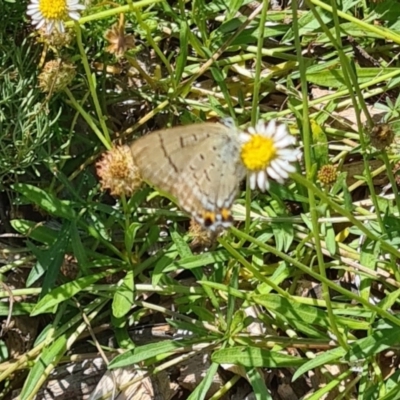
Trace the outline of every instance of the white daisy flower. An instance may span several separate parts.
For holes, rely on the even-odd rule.
[[[75,20],[79,20],[80,16],[79,11],[85,9],[85,6],[79,3],[79,0],[31,0],[28,6],[27,14],[32,17],[32,25],[36,25],[37,30],[44,26],[46,27],[46,33],[50,35],[55,25],[61,34],[65,31],[64,22],[69,19]]]
[[[257,186],[262,191],[269,190],[269,177],[282,184],[284,180],[288,178],[290,173],[295,171],[295,167],[291,164],[297,160],[299,155],[299,151],[290,147],[295,143],[295,139],[289,132],[288,128],[284,124],[279,124],[274,120],[267,122],[261,120],[257,123],[255,128],[251,127],[245,131],[240,133],[240,140],[242,144],[241,151],[241,158],[244,165],[250,174],[249,179],[250,187],[253,191]]]

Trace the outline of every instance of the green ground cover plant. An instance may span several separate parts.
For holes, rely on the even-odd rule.
[[[400,97],[399,86],[400,5],[396,0],[326,2],[307,0],[303,4],[230,0],[213,1],[117,0],[112,2],[63,0],[1,1],[0,6],[0,139],[1,295],[0,380],[4,398],[46,398],[46,390],[80,398],[113,398],[121,392],[129,398],[161,396],[165,399],[244,398],[252,393],[256,399],[399,399],[399,367],[400,223],[398,127]],[[126,185],[137,178],[123,152],[112,153],[146,134],[163,128],[214,121],[228,117],[243,132],[260,121],[276,121],[287,126],[299,156],[285,184],[268,177],[269,189],[265,192],[242,182],[232,210],[234,225],[214,236],[191,221],[170,196],[149,185]],[[71,394],[66,383],[86,382],[86,386]],[[43,14],[57,16],[55,24],[40,20]],[[57,6],[69,8],[58,21]],[[88,361],[98,369],[86,374]]]

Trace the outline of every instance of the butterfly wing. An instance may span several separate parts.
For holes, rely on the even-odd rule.
[[[230,209],[237,193],[238,184],[245,175],[245,171],[240,161],[240,148],[236,133],[230,128],[223,125],[211,123],[202,123],[154,132],[139,139],[130,146],[134,160],[140,171],[143,179],[162,190],[170,193],[176,198],[181,208],[188,212],[202,225],[214,229],[218,226],[229,226],[231,222]]]
[[[173,183],[181,174],[186,165],[186,160],[184,163],[175,161],[179,154],[186,155],[190,153],[195,146],[210,135],[215,135],[220,127],[218,124],[207,123],[203,124],[197,124],[156,131],[146,135],[133,142],[131,146],[131,150],[134,161],[138,167],[144,180],[159,188],[171,193]]]
[[[245,171],[240,161],[240,148],[236,139],[228,135],[221,135],[217,138],[207,138],[197,145],[195,151],[183,170],[175,189],[181,192],[176,194],[182,208],[193,215],[197,222],[212,229],[218,226],[226,227],[231,225],[231,214],[230,210],[238,191],[238,185],[245,175]]]

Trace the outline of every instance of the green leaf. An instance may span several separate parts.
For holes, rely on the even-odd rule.
[[[203,327],[195,324],[193,323],[182,321],[170,319],[167,319],[168,324],[177,331],[179,330],[181,331],[190,332],[193,336],[202,337],[209,337],[210,335],[210,331]],[[215,320],[215,315],[213,320],[214,322]]]
[[[72,207],[70,202],[66,201],[62,201],[58,199],[53,195],[42,190],[32,185],[20,183],[12,185],[13,189],[21,194],[25,197],[31,202],[42,208],[42,209],[51,214],[68,220],[72,220],[76,218],[76,214],[74,209]]]
[[[14,317],[16,316],[29,315],[32,311],[34,307],[34,304],[30,303],[25,303],[15,302],[12,307],[12,316]],[[4,302],[0,302],[0,316],[8,316],[10,312],[10,306],[9,304]]]
[[[243,310],[237,310],[233,315],[232,321],[230,326],[229,329],[229,336],[233,336],[239,333],[243,330],[244,326],[244,323],[246,316]]]
[[[247,376],[252,387],[255,398],[261,400],[266,400],[270,399],[271,400],[273,399],[267,386],[266,385],[265,378],[262,374],[259,368],[252,368],[247,371]]]
[[[330,363],[335,362],[342,358],[346,353],[345,349],[341,348],[336,348],[324,352],[316,356],[315,358],[308,361],[303,365],[298,368],[293,376],[292,382],[294,381],[303,374],[311,370],[320,366],[326,365]]]
[[[157,243],[160,237],[160,228],[154,225],[149,228],[149,229],[143,243],[138,253],[139,257],[140,257],[152,246]]]
[[[163,256],[162,256],[156,261],[152,277],[152,283],[154,286],[158,284],[162,278],[165,273],[170,270],[166,267],[170,267],[172,263],[173,265],[175,259],[178,255],[178,253],[175,248],[177,247],[175,246],[171,246],[171,248],[166,251],[165,252]],[[172,270],[176,270],[176,267],[173,267]]]
[[[56,241],[49,249],[46,253],[46,262],[42,257],[41,262],[43,267],[44,266],[46,270],[45,278],[42,285],[42,289],[41,298],[51,290],[54,286],[57,280],[60,270],[60,269],[63,264],[67,248],[69,244],[70,236],[70,223],[65,223],[62,228]]]
[[[117,289],[114,295],[113,304],[112,302],[113,317],[120,318],[124,316],[129,312],[133,305],[134,301],[134,275],[133,271],[129,271],[124,278],[121,284]]]
[[[318,168],[328,163],[328,141],[325,133],[322,128],[315,120],[311,120],[311,127],[313,143],[313,152],[315,159],[314,161],[317,163]]]
[[[70,225],[67,221],[61,229],[58,234],[55,241],[47,250],[43,251],[31,245],[29,246],[37,258],[37,263],[30,273],[27,280],[27,286],[30,286],[45,273],[44,281],[42,287],[41,298],[53,288],[58,276],[61,267],[64,261],[64,257],[69,244],[70,234]]]
[[[213,361],[219,364],[226,363],[230,363],[247,367],[285,368],[298,367],[306,362],[306,360],[297,357],[291,356],[277,352],[263,349],[256,347],[249,347],[239,346],[237,347],[219,350],[213,353],[212,358]]]
[[[176,270],[181,268],[188,269],[192,269],[220,262],[222,263],[228,261],[231,257],[229,253],[225,250],[220,250],[216,251],[200,254],[190,256],[180,260],[174,261],[173,263],[169,263],[170,266],[164,269],[164,273]]]
[[[182,258],[189,257],[193,255],[191,250],[188,244],[187,243],[177,231],[172,231],[171,233],[171,237],[174,243],[175,244],[180,257]]]
[[[180,50],[176,62],[175,78],[175,82],[177,85],[180,81],[187,62],[188,50],[189,46],[188,43],[189,29],[188,24],[186,20],[181,20],[179,38],[180,36]]]
[[[105,270],[104,272],[91,275],[87,277],[83,277],[71,282],[64,284],[57,288],[53,290],[42,298],[35,306],[33,312],[32,310],[31,316],[39,315],[45,312],[54,307],[60,303],[70,298],[78,293],[84,289],[88,286],[105,277],[111,273]]]
[[[385,382],[386,393],[384,396],[380,396],[378,400],[399,400],[400,398],[400,370],[397,369]],[[380,394],[378,393],[381,388],[381,382],[378,382],[372,389],[376,388],[376,393]],[[367,396],[369,393],[369,389],[366,394],[365,399],[372,399],[373,397],[372,396],[368,397]]]
[[[142,226],[142,224],[140,223],[134,222],[130,224],[130,226],[126,229],[125,234],[125,245],[126,249],[132,249],[135,238],[138,231]]]
[[[178,349],[180,349],[185,346],[185,342],[181,341],[166,340],[166,341],[148,344],[143,346],[137,347],[122,354],[117,356],[111,361],[109,365],[109,369],[120,368],[132,365],[157,356],[162,355],[169,353],[174,353]]]
[[[392,324],[388,322],[390,329],[385,329],[373,330],[368,337],[358,340],[350,344],[350,349],[344,358],[350,362],[355,362],[369,357],[379,353],[391,347],[399,344],[400,331],[400,327]]]
[[[57,364],[58,360],[63,356],[66,350],[67,337],[64,333],[64,335],[58,338],[49,346],[43,350],[41,355],[33,367],[30,371],[20,394],[20,399],[22,400],[30,398],[37,392],[39,388],[37,386],[42,379],[44,375],[47,376],[51,371],[46,372],[47,367],[52,364]]]
[[[326,229],[325,236],[325,241],[327,249],[332,257],[336,254],[337,246],[335,234],[335,231],[333,225],[330,221],[328,221],[324,224],[325,226],[325,231]],[[329,220],[330,217],[330,212],[331,211],[327,210],[326,215]]]
[[[267,309],[279,314],[283,319],[291,323],[295,323],[300,321],[309,325],[314,325],[329,328],[330,326],[329,320],[326,311],[319,308],[295,302],[276,294],[267,294],[263,295],[257,295],[251,296],[256,303],[263,305]],[[338,324],[350,327],[353,329],[367,329],[369,323],[362,321],[354,320],[350,318],[341,317],[337,317],[336,320]]]
[[[366,238],[361,248],[360,263],[364,266],[373,270],[375,269],[380,253],[380,242]],[[370,296],[371,283],[371,279],[365,275],[361,275],[360,278],[361,279],[360,286],[360,295],[367,300]]]
[[[18,232],[27,237],[38,242],[49,245],[53,244],[57,237],[59,231],[55,230],[43,225],[32,221],[25,220],[19,219],[21,220],[13,220],[10,222],[12,227]]]
[[[210,363],[212,364],[208,367],[207,372],[204,378],[196,388],[189,396],[186,400],[203,400],[205,399],[210,388],[214,380],[215,374],[217,373],[219,365],[216,363]]]
[[[89,268],[87,256],[85,249],[82,243],[78,228],[77,228],[75,220],[71,224],[71,242],[73,254],[77,261],[78,266],[82,271],[83,275],[89,275]]]
[[[308,82],[321,86],[326,87],[332,88],[336,88],[336,89],[345,87],[345,84],[343,76],[343,72],[341,68],[336,69],[325,70],[315,73],[307,73],[307,78]],[[382,75],[392,73],[396,70],[392,68],[357,68],[356,71],[358,80],[358,84],[367,83]]]
[[[215,81],[218,85],[220,88],[223,95],[224,99],[227,103],[230,115],[234,115],[234,106],[232,102],[232,97],[228,89],[226,82],[227,76],[222,72],[220,68],[212,67],[211,66],[210,70]]]
[[[8,348],[6,344],[3,340],[0,340],[0,361],[3,362],[4,362],[10,358],[10,356]]]

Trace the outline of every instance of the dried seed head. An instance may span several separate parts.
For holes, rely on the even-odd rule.
[[[75,67],[71,64],[64,62],[60,60],[53,60],[46,63],[42,71],[38,76],[39,84],[40,89],[44,92],[54,93],[59,92],[65,89],[71,83],[74,78],[76,74]]]
[[[104,154],[102,159],[96,164],[97,173],[100,178],[101,186],[103,190],[109,189],[112,195],[118,196],[125,195],[129,196],[140,187],[142,181],[137,167],[134,163],[130,149],[128,146],[117,146]]]
[[[317,177],[318,175],[318,180],[324,185],[331,185],[336,181],[337,177],[337,170],[335,166],[331,165],[323,165],[318,172]]]

